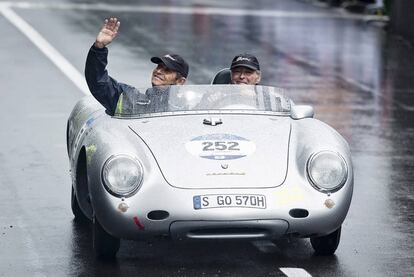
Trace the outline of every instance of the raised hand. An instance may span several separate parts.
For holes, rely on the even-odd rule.
[[[95,42],[95,46],[99,48],[102,48],[112,42],[112,41],[116,36],[118,32],[118,30],[120,26],[120,20],[119,22],[117,18],[108,18],[110,19],[105,19],[104,25],[98,34]]]

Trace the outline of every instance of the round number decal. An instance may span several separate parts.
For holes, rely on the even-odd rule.
[[[241,158],[247,156],[255,152],[256,147],[254,143],[242,137],[236,135],[228,134],[211,134],[197,137],[186,143],[186,147],[187,151],[196,156],[203,158],[217,160],[229,160]]]

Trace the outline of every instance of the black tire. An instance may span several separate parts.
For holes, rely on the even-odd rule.
[[[81,223],[85,223],[90,221],[89,220],[82,211],[79,205],[77,197],[73,187],[72,185],[71,196],[71,206],[72,212],[75,217],[75,222]]]
[[[324,236],[316,237],[310,239],[311,244],[314,250],[316,255],[320,255],[325,256],[334,254],[339,244],[340,240],[341,231],[341,227],[338,228],[338,229],[330,234]]]
[[[98,221],[94,217],[93,224],[93,246],[96,257],[102,259],[114,259],[120,247],[120,239],[114,237],[106,232],[102,227]]]

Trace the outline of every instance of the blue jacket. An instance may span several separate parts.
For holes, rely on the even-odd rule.
[[[90,49],[86,60],[85,71],[85,76],[89,89],[94,97],[105,107],[108,114],[114,115],[118,100],[122,92],[136,92],[137,89],[131,86],[117,81],[108,75],[106,68],[107,64],[108,48],[98,48],[93,45]]]

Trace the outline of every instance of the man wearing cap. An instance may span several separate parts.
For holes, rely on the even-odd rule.
[[[258,60],[256,57],[250,54],[245,53],[241,54],[235,56],[232,61],[230,69],[231,71],[231,84],[239,84],[256,85],[260,82],[261,78],[260,68]]]
[[[123,93],[138,93],[137,89],[129,85],[118,82],[108,75],[106,68],[107,62],[108,50],[106,46],[113,41],[117,34],[120,26],[120,21],[116,18],[110,18],[105,20],[104,24],[98,35],[94,44],[90,49],[87,57],[85,69],[85,75],[88,86],[93,95],[106,109],[109,115],[114,115],[119,96]],[[188,65],[181,56],[174,54],[168,54],[161,57],[152,57],[150,60],[158,66],[152,72],[151,82],[153,87],[175,85],[180,85],[184,84],[188,75]]]

